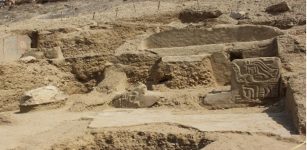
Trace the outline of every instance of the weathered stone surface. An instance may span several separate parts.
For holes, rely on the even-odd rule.
[[[221,52],[213,52],[211,56],[211,62],[212,68],[214,75],[217,84],[222,86],[224,85],[228,85],[230,84],[231,72],[231,68],[230,70],[231,63],[229,59],[225,53]]]
[[[147,91],[147,87],[143,84],[141,84],[131,90],[114,98],[111,104],[112,105],[118,108],[142,108],[149,107],[156,103],[160,98],[159,94],[153,92]]]
[[[24,93],[24,95],[21,99],[20,104],[20,111],[22,112],[29,111],[35,107],[42,105],[42,106],[50,104],[54,104],[64,102],[67,98],[68,97],[56,87],[54,86],[46,86],[44,87],[38,88]]]
[[[261,57],[259,58],[237,59],[232,62],[232,77],[231,81],[232,99],[235,103],[261,103],[269,101],[278,99],[280,95],[280,71],[281,63],[279,58],[275,57]]]
[[[232,12],[230,13],[230,17],[237,20],[243,19],[247,19],[248,18],[248,14],[246,12],[242,11],[237,11],[239,12]]]
[[[266,8],[266,12],[271,13],[278,13],[285,12],[290,10],[290,7],[286,1],[283,1],[283,2],[276,4],[270,6]]]
[[[19,59],[21,62],[28,63],[32,63],[38,60],[34,57],[32,56],[25,56],[27,57],[23,57]]]
[[[203,21],[207,19],[216,18],[222,15],[222,13],[221,11],[217,9],[212,9],[212,8],[210,9],[198,10],[190,9],[186,9],[179,13],[179,18],[181,21],[185,23],[189,23],[193,22],[195,23]]]
[[[203,103],[205,106],[209,106],[215,108],[225,108],[235,103],[232,101],[232,97],[231,92],[227,91],[229,92],[212,93],[207,94],[205,98],[203,99]]]
[[[0,37],[0,62],[4,62],[13,61],[19,59],[26,50],[31,48],[31,40],[28,36],[22,35],[5,35],[7,36]]]

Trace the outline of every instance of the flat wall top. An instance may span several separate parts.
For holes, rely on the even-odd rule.
[[[165,31],[149,36],[142,44],[147,48],[160,48],[179,47],[183,47],[195,45],[221,44],[226,43],[244,42],[259,41],[270,39],[283,34],[281,31],[275,28],[267,26],[253,25],[242,25],[238,26],[230,25],[228,26],[221,26],[212,28],[202,29],[195,28],[189,29],[176,29]]]

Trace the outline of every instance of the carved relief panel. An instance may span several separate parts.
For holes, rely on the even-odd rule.
[[[280,77],[280,69],[281,63],[279,58],[275,57],[262,57],[258,58],[238,59],[232,62],[232,77],[231,81],[232,93],[232,99],[235,103],[256,102],[260,102],[269,99],[275,99],[279,97]]]

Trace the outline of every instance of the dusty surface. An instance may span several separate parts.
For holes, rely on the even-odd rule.
[[[231,142],[235,150],[240,144],[243,148],[249,144],[240,140],[247,138],[251,141],[256,140],[263,143],[257,143],[263,146],[263,149],[267,149],[266,144],[271,142],[263,142],[268,140],[272,142],[270,148],[286,147],[290,148],[301,143],[304,139],[303,137],[291,135],[291,124],[283,113],[262,113],[264,108],[254,108],[244,109],[239,109],[219,110],[211,111],[202,110],[194,111],[188,110],[142,109],[138,110],[108,109],[102,112],[69,112],[65,109],[34,112],[18,115],[14,112],[2,113],[10,116],[14,122],[1,125],[1,145],[0,149],[8,149],[12,148],[23,149],[47,149],[52,146],[61,149],[65,147],[71,149],[84,147],[89,148],[94,147],[98,148],[110,146],[114,148],[122,146],[126,144],[137,147],[146,146],[142,141],[135,143],[129,136],[135,134],[134,140],[138,138],[137,136],[148,136],[162,140],[170,134],[180,141],[182,137],[187,136],[187,140],[192,137],[196,140],[202,138],[212,142],[208,147],[215,149],[222,148],[213,146],[221,142],[225,146]],[[99,145],[96,140],[92,140],[92,136],[103,140],[113,139],[114,145],[107,143]],[[67,145],[61,142],[74,140]],[[159,141],[149,140],[154,143]]]
[[[217,150],[224,149],[236,150],[241,149],[286,150],[294,148],[305,149],[306,115],[305,74],[305,55],[306,24],[305,0],[288,1],[284,9],[274,8],[279,0],[244,1],[230,0],[211,0],[201,1],[179,0],[147,1],[133,0],[94,0],[84,1],[80,0],[54,1],[46,3],[30,3],[23,0],[18,0],[16,6],[0,8],[0,149],[32,150],[53,149],[191,149]],[[50,85],[55,86],[68,96],[67,100],[55,107],[49,104],[37,104],[40,109],[35,111],[23,112],[19,105],[25,92]],[[231,80],[234,79],[233,66],[239,59],[248,63],[240,67],[243,81],[236,94],[241,96],[240,103],[233,100]],[[27,37],[32,43],[9,39],[7,35]],[[271,59],[280,59],[282,64],[272,65]],[[273,83],[268,80],[274,73],[279,75]],[[263,60],[260,64],[246,61],[255,59]],[[235,20],[230,14],[242,15]],[[265,10],[270,6],[270,11]]]
[[[210,112],[205,113],[199,112],[188,112],[182,111],[173,113],[169,111],[145,110],[140,109],[138,110],[118,110],[104,111],[98,114],[97,116],[93,116],[93,120],[89,126],[91,128],[114,127],[127,126],[131,126],[141,124],[146,124],[164,122],[179,124],[192,127],[197,129],[201,131],[232,131],[251,132],[255,132],[270,133],[286,137],[290,135],[290,126],[285,122],[283,127],[277,122],[284,120],[281,118],[286,118],[286,114],[276,113],[269,114],[261,113],[250,113],[246,114],[234,113],[229,114],[221,112],[211,114]],[[236,120],[235,122],[232,120]]]

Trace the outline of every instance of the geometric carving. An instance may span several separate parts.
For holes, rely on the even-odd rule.
[[[280,69],[281,63],[279,58],[275,57],[262,57],[258,58],[238,59],[232,61],[232,75],[231,84],[232,100],[236,103],[262,102],[268,99],[275,99],[279,97],[280,81]]]

